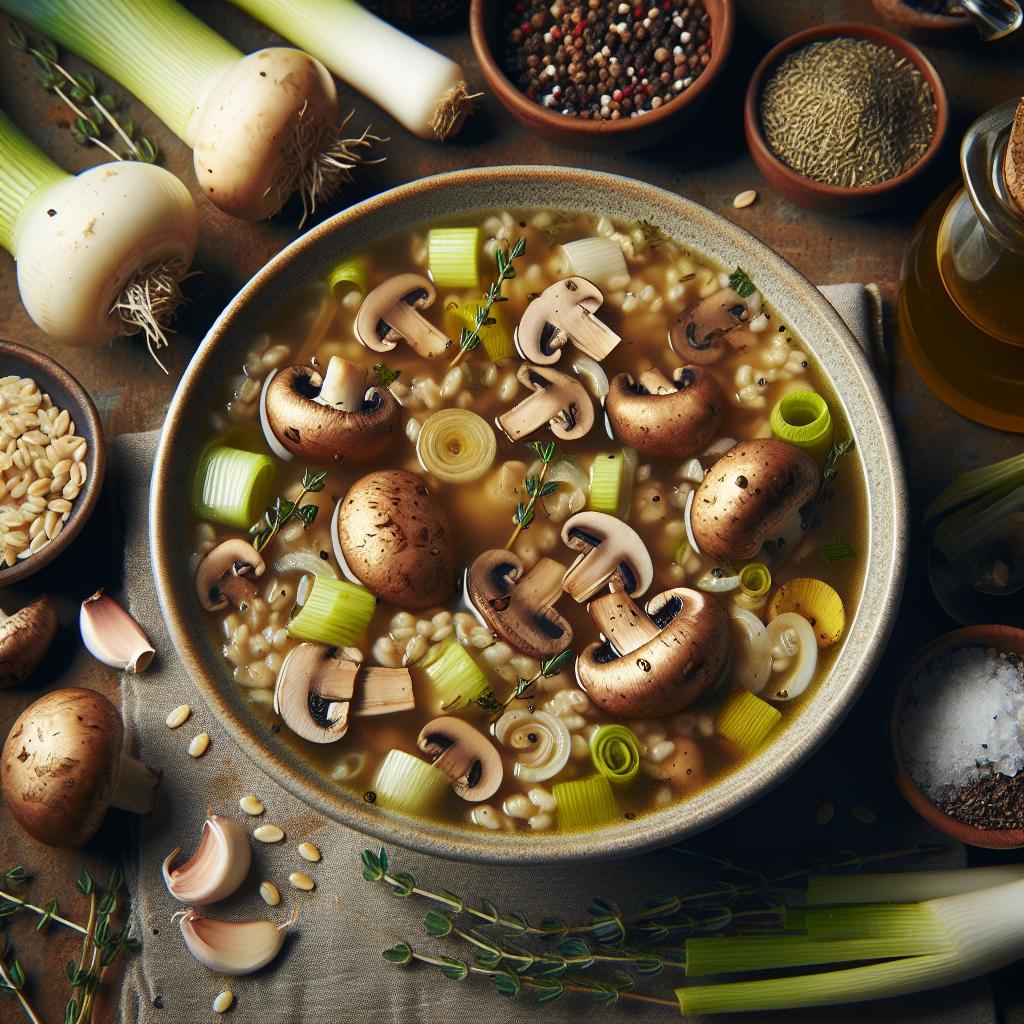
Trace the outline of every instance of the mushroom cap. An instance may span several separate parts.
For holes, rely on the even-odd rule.
[[[724,287],[701,299],[682,312],[670,328],[669,341],[671,348],[689,364],[708,365],[717,361],[725,353],[725,338],[732,331],[749,322],[750,312],[745,300],[732,287]]]
[[[0,623],[0,689],[17,683],[28,676],[45,655],[52,643],[58,626],[58,618],[55,603],[44,594]]]
[[[261,556],[249,542],[241,538],[230,538],[215,547],[205,556],[196,572],[196,589],[198,598],[203,608],[209,611],[225,609],[236,592],[245,592],[255,589],[249,578],[258,578],[265,571],[265,564]]]
[[[355,648],[332,649],[323,644],[301,643],[286,656],[278,675],[274,692],[274,708],[288,728],[304,739],[317,744],[331,744],[343,738],[347,731],[350,707],[355,691],[355,681],[363,655]]]
[[[820,471],[816,462],[805,450],[775,438],[762,438],[739,443],[712,465],[695,492],[690,515],[691,530],[701,552],[715,559],[751,560],[783,521],[813,497],[820,481]]]
[[[719,681],[729,661],[730,629],[727,614],[714,597],[686,588],[673,588],[652,598],[646,605],[647,612],[660,630],[658,635],[639,648],[620,658],[608,643],[592,643],[577,657],[576,668],[578,683],[595,704],[610,714],[624,718],[649,718],[674,713],[690,705]]]
[[[387,319],[395,307],[402,303],[414,310],[429,308],[436,299],[436,287],[427,277],[413,273],[404,273],[391,277],[369,292],[362,301],[354,322],[353,329],[357,339],[366,347],[378,353],[393,350],[404,335]]]
[[[1005,154],[1003,170],[1007,191],[1020,210],[1024,213],[1024,99],[1021,100],[1016,109],[1015,116]]]
[[[394,469],[371,472],[355,482],[337,506],[337,533],[344,560],[352,574],[378,597],[408,610],[419,610],[446,603],[456,594],[461,584],[455,539],[446,513],[419,475],[403,470]]]
[[[578,305],[593,314],[603,304],[603,294],[594,284],[582,277],[571,276],[550,285],[528,305],[515,331],[515,343],[524,358],[534,363],[545,365],[556,363],[560,358],[566,324],[571,323],[571,314]]]
[[[674,371],[668,394],[653,389],[660,372],[652,376],[643,373],[638,382],[626,373],[617,374],[610,383],[605,408],[615,436],[624,444],[653,459],[682,459],[704,449],[718,431],[724,402],[722,391],[711,372],[700,366],[682,366]]]
[[[582,511],[568,518],[562,526],[561,538],[564,543],[581,554],[566,574],[563,584],[566,591],[578,602],[587,601],[606,585],[635,597],[645,592],[653,582],[653,562],[644,542],[628,524],[609,514],[595,511]]]
[[[64,688],[48,693],[26,708],[13,725],[0,756],[0,780],[8,808],[26,832],[47,845],[62,847],[80,846],[96,832],[105,817],[119,777],[124,724],[112,702],[97,692],[81,688]]]
[[[464,800],[478,802],[489,798],[499,789],[503,778],[503,764],[500,754],[489,738],[465,720],[452,716],[444,716],[432,720],[423,727],[417,740],[418,748],[432,758],[434,766],[452,779],[455,791]]]
[[[324,378],[316,369],[306,366],[292,366],[276,373],[266,386],[265,405],[268,424],[280,444],[294,455],[321,466],[339,465],[345,463],[363,465],[377,461],[384,455],[396,437],[400,414],[398,404],[386,388],[376,387],[369,389],[360,411],[349,412],[315,401]]]
[[[553,656],[572,645],[573,633],[571,624],[553,608],[554,600],[561,595],[561,582],[566,568],[551,558],[542,558],[524,578],[524,566],[518,555],[508,549],[490,549],[481,553],[469,567],[466,577],[466,593],[469,600],[486,624],[515,650],[538,660]],[[549,579],[553,582],[550,588],[545,583]]]

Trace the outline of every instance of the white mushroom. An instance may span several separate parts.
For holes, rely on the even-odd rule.
[[[494,725],[494,735],[499,742],[515,751],[517,756],[514,773],[517,778],[524,782],[541,782],[556,776],[567,764],[571,751],[571,736],[568,729],[562,721],[554,715],[543,711],[510,710],[505,712]]]

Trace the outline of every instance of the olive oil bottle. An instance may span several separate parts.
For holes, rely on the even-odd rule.
[[[1004,430],[1024,432],[1024,214],[1008,194],[1003,169],[1016,104],[1013,100],[985,114],[967,131],[960,154],[965,186],[951,188],[930,207],[919,224],[905,254],[899,304],[900,336],[914,365],[930,388],[953,409],[978,422]]]

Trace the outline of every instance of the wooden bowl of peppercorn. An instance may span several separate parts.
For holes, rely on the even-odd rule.
[[[847,23],[817,26],[791,36],[772,49],[758,65],[747,88],[744,110],[744,125],[747,144],[755,164],[773,188],[802,207],[819,212],[841,215],[862,214],[891,203],[924,173],[941,148],[948,126],[949,108],[946,90],[936,69],[915,45],[884,29],[865,24]],[[801,159],[813,159],[818,166],[828,169],[828,152],[834,152],[845,173],[856,173],[844,155],[851,152],[862,165],[875,153],[872,148],[903,139],[909,130],[894,119],[895,101],[884,93],[898,68],[879,69],[863,86],[874,91],[861,97],[850,90],[861,87],[853,75],[835,67],[816,93],[810,77],[793,85],[790,91],[803,87],[807,95],[793,95],[794,116],[786,119],[791,135],[799,135],[798,116],[809,110],[820,110],[823,124],[792,141],[793,151],[789,162],[772,146],[764,125],[764,101],[767,87],[789,58],[806,51],[810,45],[838,40],[870,43],[893,52],[896,59],[915,69],[930,92],[935,113],[929,140],[909,165],[871,183],[846,185],[826,176],[815,177],[792,166]],[[878,127],[879,136],[873,141],[866,134],[849,133],[849,138],[830,129],[840,121],[852,123],[851,111],[855,97]],[[843,108],[832,124],[824,119],[828,103],[826,95]],[[914,111],[907,109],[908,119]]]
[[[470,23],[472,41],[481,70],[490,89],[517,121],[544,138],[572,148],[633,150],[648,146],[671,135],[695,112],[723,72],[732,43],[735,16],[733,0],[652,0],[631,4],[628,12],[620,13],[617,0],[527,0],[513,4],[496,0],[471,0]]]

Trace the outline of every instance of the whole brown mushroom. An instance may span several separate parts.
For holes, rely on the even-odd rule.
[[[49,597],[41,596],[12,615],[7,615],[0,609],[0,688],[15,684],[28,677],[49,650],[55,636],[58,624],[56,607]]]
[[[122,752],[123,722],[111,701],[95,691],[79,688],[53,690],[30,705],[13,724],[0,757],[0,781],[8,808],[25,831],[47,846],[72,847],[83,845],[98,829],[111,806],[143,815],[152,811],[158,777],[145,766]]]
[[[700,552],[718,560],[748,560],[756,555],[765,541],[776,537],[781,525],[815,494],[820,481],[820,471],[816,462],[805,450],[775,438],[763,438],[739,443],[712,465],[694,493],[689,515],[692,534]]]
[[[332,357],[324,375],[312,367],[294,366],[275,372],[265,385],[260,407],[268,429],[285,451],[308,462],[323,466],[346,464],[364,465],[381,459],[397,436],[400,413],[398,404],[386,387],[368,387],[368,374],[364,367],[339,357]]]
[[[421,610],[446,603],[456,595],[461,583],[454,535],[445,512],[420,476],[404,470],[391,469],[369,473],[354,483],[335,509],[332,528],[336,557],[346,571],[380,598],[408,610]]]
[[[690,705],[719,681],[728,664],[730,637],[728,615],[713,597],[685,588],[676,588],[659,594],[646,604],[646,616],[623,592],[600,598],[600,616],[594,615],[608,639],[602,643],[592,643],[577,657],[576,670],[578,683],[596,705],[615,717],[648,718],[672,714]],[[610,605],[617,601],[620,606],[618,614]],[[620,625],[615,625],[619,614],[626,620]],[[598,601],[590,607],[593,615]]]
[[[700,366],[685,366],[676,368],[670,381],[660,370],[651,369],[642,373],[637,381],[625,372],[617,375],[611,380],[605,404],[608,419],[616,438],[649,458],[660,460],[685,458],[703,449],[713,440],[719,429],[724,400],[721,390],[711,372]]]

